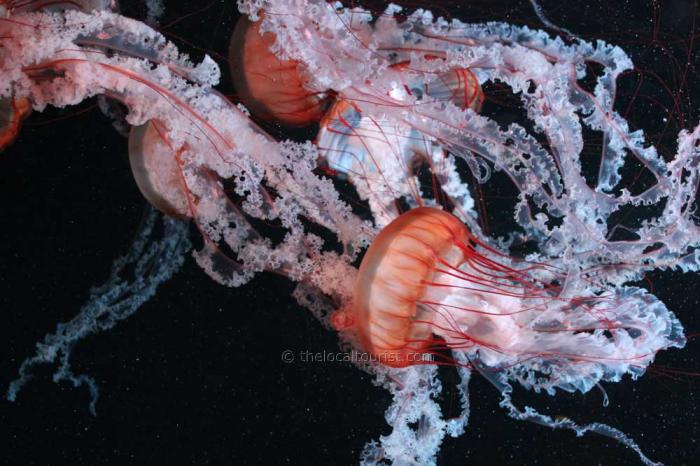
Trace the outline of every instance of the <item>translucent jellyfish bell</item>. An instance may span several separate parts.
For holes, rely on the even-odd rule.
[[[131,128],[129,136],[129,157],[131,169],[139,189],[148,202],[165,214],[172,216],[186,216],[188,212],[188,202],[182,170],[178,163],[177,152],[168,143],[156,123],[150,122],[144,125]]]
[[[480,111],[483,103],[484,97],[483,91],[476,76],[469,69],[461,68],[455,68],[439,75],[435,79],[427,81],[424,87],[427,95],[439,101],[452,101],[458,108],[470,108],[476,112]]]
[[[381,231],[363,259],[355,286],[354,323],[360,345],[386,366],[401,367],[422,363],[427,354],[442,356],[437,350],[446,349],[478,358],[485,365],[505,372],[527,386],[537,383],[535,388],[549,390],[555,387],[566,390],[586,392],[600,380],[615,380],[625,373],[639,375],[661,349],[685,344],[682,328],[675,317],[661,302],[642,289],[627,287],[601,293],[570,295],[555,282],[561,279],[558,270],[543,264],[513,260],[480,243],[455,216],[435,208],[418,208],[403,214]],[[538,372],[554,375],[550,380],[528,376]]]
[[[416,199],[415,205],[421,205],[419,189],[414,182],[417,167],[424,163],[445,168],[446,153],[426,127],[417,127],[396,114],[388,111],[377,117],[377,107],[370,102],[373,98],[382,110],[390,108],[407,109],[409,113],[427,105],[440,104],[446,109],[480,111],[484,98],[484,94],[478,79],[471,70],[464,68],[455,68],[439,72],[419,72],[404,62],[393,65],[375,81],[367,81],[365,93],[354,99],[338,97],[321,121],[316,141],[322,161],[332,174],[347,177],[357,190],[360,197],[367,200],[375,215],[377,226],[384,226],[398,215],[394,200],[403,196]]]

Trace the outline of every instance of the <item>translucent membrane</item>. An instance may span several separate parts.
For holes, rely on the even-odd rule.
[[[173,216],[183,216],[188,214],[188,204],[184,179],[182,169],[178,163],[178,150],[169,144],[164,127],[159,123],[150,122],[144,125],[132,127],[129,137],[129,160],[134,178],[141,192],[151,205],[166,214]]]

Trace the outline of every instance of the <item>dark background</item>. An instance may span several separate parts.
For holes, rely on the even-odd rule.
[[[366,442],[388,432],[383,413],[389,403],[389,393],[372,385],[370,377],[348,364],[283,364],[281,351],[337,351],[337,339],[289,297],[294,285],[281,278],[263,274],[241,289],[227,289],[211,281],[189,257],[184,267],[138,313],[109,332],[92,336],[76,346],[73,355],[74,370],[92,375],[101,386],[96,418],[88,414],[88,390],[51,383],[52,367],[41,368],[14,403],[0,401],[0,464],[354,464]],[[126,251],[142,217],[145,205],[131,177],[124,141],[90,101],[78,107],[32,115],[14,146],[0,155],[0,390],[5,391],[23,359],[33,354],[35,342],[77,313],[91,286],[104,282],[114,258]],[[587,38],[600,38],[622,45],[632,56],[640,72],[621,85],[620,100],[632,124],[647,129],[664,154],[672,155],[678,129],[698,124],[697,66],[700,62],[694,43],[698,4],[689,1],[633,2],[599,0],[591,2],[541,2],[551,21]],[[696,375],[667,375],[669,367],[693,373],[700,371],[700,346],[692,338],[685,349],[660,353],[652,369],[640,380],[605,385],[611,405],[604,409],[601,394],[541,396],[516,390],[516,404],[530,403],[548,414],[609,423],[635,438],[650,458],[670,464],[697,464],[700,432],[697,397],[700,381]],[[593,435],[584,437],[510,419],[498,405],[499,393],[477,374],[470,385],[472,415],[465,435],[444,440],[438,464],[637,464],[636,454],[608,439]],[[206,51],[224,65],[228,37],[237,17],[234,1],[203,2],[168,1],[162,31],[196,58]],[[698,277],[672,272],[649,275],[655,294],[675,311],[690,335],[700,330]],[[425,2],[421,5],[468,21],[501,20],[541,27],[528,2]],[[454,372],[442,371],[447,388],[442,405],[451,413]],[[142,2],[122,2],[127,15],[143,18]],[[302,138],[314,132],[291,132],[267,124],[274,135]],[[225,72],[221,90],[233,94]]]

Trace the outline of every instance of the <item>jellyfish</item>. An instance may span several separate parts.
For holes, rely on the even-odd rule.
[[[7,392],[14,401],[37,363],[59,364],[55,379],[89,387],[95,413],[97,383],[69,368],[70,349],[76,340],[130,317],[181,264],[187,248],[185,221],[195,225],[202,243],[192,256],[214,281],[230,287],[243,286],[259,273],[277,273],[297,283],[293,296],[327,327],[337,329],[342,348],[372,357],[355,362],[393,395],[386,416],[391,432],[365,447],[363,463],[434,464],[443,438],[464,433],[469,415],[468,385],[474,371],[492,382],[508,415],[516,419],[608,436],[635,450],[645,464],[654,464],[628,435],[606,424],[583,424],[517,407],[511,396],[515,384],[536,392],[587,392],[602,383],[640,377],[659,350],[682,347],[685,341],[679,320],[651,293],[631,284],[650,271],[672,268],[691,273],[700,269],[700,231],[693,211],[697,194],[700,127],[679,133],[676,157],[666,158],[615,109],[616,80],[633,66],[623,49],[600,41],[553,37],[542,31],[505,23],[469,24],[419,9],[407,15],[395,4],[378,17],[366,10],[318,0],[242,1],[237,4],[244,18],[229,43],[239,100],[236,104],[216,90],[222,73],[208,54],[197,65],[155,29],[104,7],[42,10],[42,3],[1,4],[0,95],[15,135],[21,117],[11,103],[27,102],[35,110],[73,105],[98,94],[124,107],[129,128],[129,159],[135,182],[144,198],[164,215],[164,238],[154,237],[153,221],[137,237],[132,253],[117,261],[110,281],[93,293],[79,315],[43,340]],[[490,234],[473,193],[500,175],[518,192],[508,217],[517,225],[507,234]],[[441,392],[436,365],[452,364],[459,375],[460,414],[446,420],[437,402]],[[488,86],[497,85],[523,108],[523,115],[504,124],[488,113]],[[294,127],[319,123],[318,135],[303,141],[279,140],[256,123],[256,119]],[[601,133],[602,147],[594,180],[583,175],[584,132]],[[640,165],[652,180],[641,190],[629,190],[622,177],[628,160]],[[646,216],[620,241],[615,218],[628,210]],[[126,263],[137,271],[133,284],[120,277]]]
[[[422,195],[414,178],[420,166],[427,162],[437,176],[444,165],[444,150],[421,131],[408,125],[402,125],[385,116],[379,120],[362,109],[363,102],[357,103],[351,98],[343,98],[341,93],[323,118],[316,140],[322,162],[334,175],[349,178],[361,197],[366,199],[375,215],[376,224],[382,227],[399,214],[394,201],[402,196],[406,196],[418,205],[422,203]],[[469,69],[458,68],[442,73],[429,73],[417,76],[408,69],[404,62],[391,67],[398,72],[393,77],[407,82],[395,95],[407,94],[416,98],[415,106],[434,101],[451,103],[460,109],[478,112],[483,100],[483,93],[476,77]]]
[[[364,257],[356,280],[353,314],[359,340],[363,347],[385,365],[399,367],[421,363],[426,353],[434,352],[442,344],[432,336],[439,336],[452,351],[477,354],[483,364],[494,367],[519,366],[514,373],[525,385],[538,383],[541,390],[556,386],[569,390],[588,391],[597,377],[613,380],[625,372],[640,373],[659,350],[674,346],[682,347],[685,341],[679,321],[661,303],[643,289],[624,287],[583,296],[568,296],[564,286],[553,284],[564,278],[560,272],[543,264],[517,261],[504,257],[472,236],[461,221],[447,212],[433,208],[418,208],[401,215],[379,233]],[[545,385],[525,373],[535,368],[542,373],[557,374],[551,385]]]
[[[187,214],[189,210],[186,188],[180,175],[181,171],[176,157],[172,157],[173,148],[167,146],[167,140],[162,139],[157,122],[150,122],[146,124],[135,127],[129,132],[129,158],[134,178],[141,192],[151,205],[167,215],[174,217]]]
[[[290,126],[303,126],[320,120],[325,113],[328,97],[323,90],[315,92],[309,89],[307,84],[310,79],[299,61],[279,58],[271,49],[275,42],[275,33],[260,30],[261,22],[251,22],[245,17],[240,18],[232,35],[229,51],[232,77],[240,99],[250,111],[260,118],[281,123]]]
[[[645,290],[634,287],[620,287],[613,291],[601,289],[586,295],[571,296],[560,283],[567,275],[545,264],[514,260],[485,245],[472,235],[458,218],[442,210],[424,207],[411,210],[395,219],[379,233],[363,258],[356,281],[353,308],[344,321],[354,327],[359,344],[379,364],[396,368],[429,364],[456,364],[480,372],[506,394],[511,379],[528,388],[554,393],[555,389],[587,392],[601,381],[618,381],[626,372],[636,377],[642,374],[659,350],[686,345],[680,321],[663,304]],[[523,419],[533,418],[553,427],[565,426],[581,432],[590,430],[622,442],[637,450],[645,463],[652,464],[631,440],[615,429],[600,425],[579,427],[538,415],[522,414]],[[430,415],[422,413],[424,422],[431,423]]]

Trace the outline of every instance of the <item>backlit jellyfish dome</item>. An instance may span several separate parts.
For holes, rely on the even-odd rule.
[[[519,382],[549,389],[524,369],[529,367],[555,374],[558,380],[550,386],[587,392],[605,369],[609,374],[632,371],[669,342],[680,342],[681,332],[664,307],[642,290],[627,290],[618,295],[611,293],[562,298],[561,287],[551,285],[564,277],[557,271],[537,263],[514,263],[479,242],[468,231],[459,219],[441,210],[430,208],[416,208],[400,216],[378,234],[364,257],[355,286],[354,318],[357,325],[357,335],[363,347],[385,365],[403,367],[422,362],[425,355],[442,345],[492,367],[514,367],[514,376],[525,376]],[[530,358],[543,359],[530,366]]]
[[[240,99],[249,110],[261,118],[292,126],[301,126],[318,121],[323,117],[327,104],[325,91],[315,92],[308,89],[308,84],[312,77],[306,77],[302,64],[297,61],[278,57],[271,49],[276,40],[274,32],[260,30],[260,22],[252,22],[243,16],[235,26],[230,45],[230,53],[231,75]]]
[[[341,350],[391,396],[384,435],[367,443],[359,458],[361,464],[435,465],[443,439],[465,434],[470,408],[468,384],[474,372],[490,383],[508,417],[554,428],[606,436],[634,450],[644,464],[656,464],[628,434],[606,423],[576,423],[573,416],[545,414],[515,401],[515,387],[559,397],[562,392],[584,394],[606,382],[641,378],[659,351],[686,345],[682,324],[664,303],[639,283],[649,272],[672,269],[690,273],[700,269],[700,228],[695,214],[700,160],[700,126],[678,133],[676,155],[666,156],[616,108],[618,78],[634,68],[623,48],[601,41],[589,42],[551,24],[536,1],[531,3],[542,24],[562,36],[503,22],[469,23],[421,9],[406,11],[393,3],[380,13],[349,4],[316,0],[238,0],[241,18],[232,32],[227,59],[236,93],[232,98],[216,90],[224,64],[208,55],[196,64],[155,28],[160,3],[149,2],[149,25],[120,14],[116,2],[0,2],[0,151],[11,145],[33,112],[74,105],[97,95],[100,108],[128,138],[128,160],[136,187],[154,209],[138,231],[132,249],[114,263],[108,282],[94,289],[77,317],[58,326],[19,367],[19,375],[7,388],[7,399],[21,402],[21,391],[39,364],[57,364],[54,380],[89,387],[92,413],[97,413],[98,382],[73,370],[69,356],[76,341],[111,328],[137,311],[181,267],[191,247],[188,225],[197,231],[194,259],[207,275],[221,285],[239,288],[261,273],[279,274],[295,283],[293,298],[338,337]],[[512,226],[496,233],[488,225],[480,191],[499,179],[515,190],[515,201],[503,215]],[[457,375],[458,413],[442,413],[440,366],[449,366]],[[515,100],[523,111],[505,123],[488,110],[488,100]],[[628,163],[641,168],[647,180],[642,189],[632,189],[626,174]],[[592,133],[599,140],[600,154],[592,163],[585,148]],[[304,138],[285,139],[275,129],[303,128]],[[634,226],[620,226],[620,216],[638,216]]]

